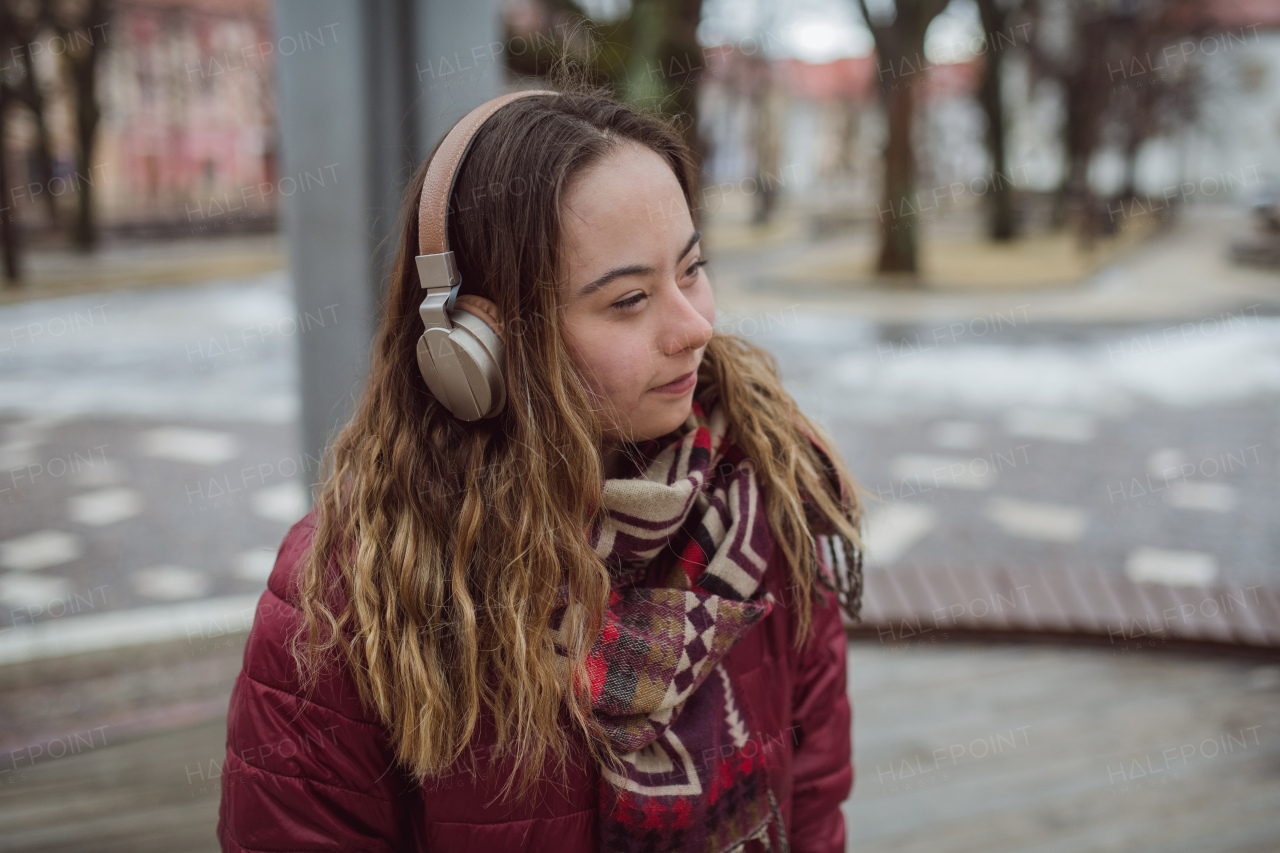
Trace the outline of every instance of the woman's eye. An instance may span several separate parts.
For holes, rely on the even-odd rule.
[[[612,304],[612,307],[619,310],[624,310],[637,305],[647,298],[646,293],[640,292],[629,298]],[[708,263],[707,259],[701,259],[692,263],[687,269],[685,274],[686,276],[695,277],[699,268]]]
[[[620,309],[625,309],[637,304],[645,298],[645,294],[641,292],[628,299],[617,302],[613,304],[613,307]]]

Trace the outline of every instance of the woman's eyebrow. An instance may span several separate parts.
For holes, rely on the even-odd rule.
[[[599,290],[618,278],[633,275],[655,275],[657,271],[652,267],[644,265],[630,265],[612,269],[580,289],[578,297],[583,298]],[[701,232],[696,230],[692,235],[678,257],[682,258],[687,255],[700,240]]]

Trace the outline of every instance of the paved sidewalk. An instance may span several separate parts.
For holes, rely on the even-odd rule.
[[[343,318],[338,305],[318,317],[300,316],[293,306],[283,272],[197,285],[82,295],[0,307],[0,381],[0,601],[0,652],[38,623],[54,635],[61,624],[110,612],[196,600],[235,602],[260,593],[285,530],[305,512],[305,485],[315,478],[319,460],[303,457],[297,448],[296,336],[324,334]]]
[[[766,245],[711,262],[725,329],[743,335],[777,355],[786,381],[803,409],[830,427],[868,498],[868,634],[905,637],[950,629],[1007,636],[1031,632],[1097,635],[1109,644],[1198,642],[1280,649],[1280,489],[1280,273],[1229,265],[1224,250],[1244,217],[1202,210],[1078,287],[984,292],[886,291],[853,279],[846,288],[803,282],[806,244]],[[775,283],[785,268],[790,284]]]
[[[942,640],[921,646],[852,645],[849,667],[858,783],[845,809],[850,829],[848,850],[935,853],[1183,853],[1259,853],[1280,849],[1280,667],[1151,652],[1128,654],[1051,646],[969,647]]]
[[[850,643],[849,690],[854,706],[855,789],[845,808],[849,850],[944,853],[1202,853],[1271,853],[1280,841],[1280,667],[1162,654],[1113,655],[1080,648],[966,646],[951,639],[920,647]],[[60,737],[6,746],[0,760],[0,851],[161,853],[218,850],[214,839],[225,745],[225,722],[217,713],[191,714],[141,730],[83,720],[60,729]],[[209,682],[228,690],[233,671]]]
[[[740,315],[759,315],[799,306],[832,318],[855,318],[876,323],[926,326],[1017,313],[1023,323],[1106,324],[1159,324],[1231,314],[1256,303],[1263,314],[1275,315],[1280,309],[1280,271],[1234,265],[1228,258],[1228,244],[1255,227],[1245,212],[1235,208],[1192,207],[1170,229],[1152,236],[1106,269],[1078,284],[1058,287],[1034,286],[1019,289],[1006,283],[984,290],[949,287],[933,289],[896,289],[879,285],[865,272],[850,271],[847,281],[824,273],[815,255],[850,242],[870,245],[871,235],[859,232],[809,242],[798,223],[780,224],[777,239],[746,240],[738,232],[742,227],[730,225],[732,251],[715,254],[715,223],[708,226],[712,263],[707,268],[716,288],[718,307]]]
[[[281,236],[274,234],[223,237],[176,239],[160,241],[119,240],[110,242],[86,256],[64,247],[38,247],[30,249],[22,258],[23,282],[17,286],[0,281],[0,304],[55,298],[84,293],[100,293],[116,288],[135,289],[258,274],[284,269],[285,261]]]
[[[1274,650],[1280,580],[1280,399],[1280,282],[1275,274],[1227,266],[1220,253],[1237,220],[1208,217],[1149,243],[1082,288],[972,294],[886,291],[793,281],[781,294],[761,291],[773,271],[805,255],[803,244],[712,256],[721,326],[772,350],[799,405],[832,429],[869,503],[867,623],[851,657],[861,780],[849,808],[855,850],[1276,850],[1277,669],[1254,662],[1161,654],[1187,639]],[[342,304],[315,318],[298,315],[283,272],[265,272],[196,284],[98,292],[0,306],[0,716],[6,723],[0,754],[34,762],[0,774],[0,850],[211,850],[222,721],[243,638],[281,537],[299,515],[318,462],[298,454],[295,338],[323,334],[345,316]],[[1042,636],[1087,633],[1105,648],[963,647],[959,636]],[[1187,769],[1156,765],[1190,744]],[[923,767],[961,744],[954,768]],[[973,755],[980,740],[999,751],[989,759]]]
[[[869,494],[868,554],[871,630],[925,616],[937,628],[1046,630],[1064,604],[1048,585],[1021,591],[1009,571],[1047,571],[1072,580],[1098,578],[1068,628],[1123,639],[1159,627],[1165,636],[1198,628],[1179,608],[1192,602],[1229,643],[1246,636],[1202,613],[1211,599],[1221,610],[1248,601],[1241,619],[1267,623],[1247,636],[1265,639],[1273,617],[1261,588],[1280,589],[1277,473],[1280,469],[1280,290],[1276,275],[1225,265],[1223,236],[1240,223],[1212,212],[1148,244],[1082,288],[966,295],[858,290],[816,301],[801,285],[767,299],[757,290],[776,267],[806,249],[788,244],[713,259],[722,328],[749,338],[777,354],[788,387],[804,409],[832,429],[855,475]],[[338,303],[313,317],[300,315],[292,304],[285,272],[190,285],[97,293],[0,306],[0,647],[0,660],[24,659],[32,648],[67,649],[64,626],[114,612],[139,612],[181,601],[222,618],[261,590],[283,532],[305,509],[305,487],[317,475],[319,460],[302,457],[296,440],[296,337],[324,335],[346,316]],[[148,619],[93,622],[97,639],[118,631],[120,643],[154,640],[157,621]],[[960,577],[962,586],[908,594],[896,571],[907,577]],[[1098,610],[1119,589],[1119,611]]]

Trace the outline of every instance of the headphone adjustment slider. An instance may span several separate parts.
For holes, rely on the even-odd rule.
[[[421,286],[428,292],[420,306],[419,312],[426,328],[452,328],[446,312],[462,282],[457,268],[453,251],[448,251],[441,253],[415,256]]]

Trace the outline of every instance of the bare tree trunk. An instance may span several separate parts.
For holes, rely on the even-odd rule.
[[[697,198],[701,191],[701,171],[707,152],[707,145],[700,132],[698,93],[706,64],[703,51],[696,34],[701,18],[703,0],[666,0],[669,4],[667,38],[663,45],[664,57],[669,73],[669,83],[672,87],[670,114],[681,116],[681,127],[685,141],[698,167],[695,171],[696,186],[692,187],[693,197]]]
[[[888,135],[885,149],[883,193],[880,214],[882,238],[877,270],[883,273],[916,273],[918,268],[918,236],[916,232],[919,222],[915,197],[915,163],[911,137],[915,104],[915,86],[900,86],[887,94]]]
[[[51,226],[56,228],[58,221],[56,200],[52,192],[52,180],[53,176],[50,139],[45,113],[43,96],[37,83],[32,51],[41,27],[40,11],[27,9],[25,14],[18,14],[11,4],[0,2],[0,44],[4,56],[18,72],[16,82],[4,81],[0,85],[8,89],[7,102],[11,105],[22,104],[31,112],[36,132],[35,156],[37,177],[42,191],[41,202],[45,205]],[[11,194],[6,197],[5,207],[13,206],[15,202]]]
[[[926,67],[923,59],[925,34],[931,21],[946,8],[949,0],[894,0],[894,16],[887,22],[878,21],[869,11],[866,0],[859,0],[859,7],[875,42],[881,94],[888,118],[888,137],[884,153],[884,184],[880,214],[882,237],[877,270],[882,273],[916,273],[918,269],[918,224],[915,194],[916,166],[912,139],[916,97],[915,92],[924,82]]]
[[[77,209],[72,232],[73,244],[82,252],[90,252],[97,243],[98,236],[93,211],[93,196],[94,176],[92,159],[97,125],[100,117],[96,94],[96,79],[97,61],[101,54],[98,38],[78,40],[78,50],[67,49],[63,55],[75,98],[75,120],[73,133],[76,144],[76,161]],[[107,0],[89,0],[80,21],[66,22],[52,16],[53,25],[68,45],[72,44],[71,31],[83,28],[90,33],[104,30],[108,21]]]
[[[1012,182],[1002,177],[1007,175],[1006,133],[1002,97],[1003,65],[1004,51],[1000,47],[998,34],[1003,33],[1010,16],[1008,10],[1000,8],[997,0],[978,0],[977,4],[987,36],[987,45],[978,99],[987,121],[985,139],[993,170],[989,200],[989,236],[994,241],[1002,242],[1012,240],[1015,235],[1016,224],[1014,215]]]
[[[1103,123],[1114,106],[1111,77],[1117,60],[1115,45],[1119,28],[1126,24],[1123,20],[1109,18],[1097,7],[1074,4],[1071,8],[1074,47],[1064,58],[1050,58],[1043,51],[1032,49],[1033,60],[1060,84],[1065,102],[1062,129],[1062,140],[1067,169],[1056,193],[1052,219],[1056,227],[1074,219],[1083,246],[1091,248],[1100,230],[1100,207],[1089,180],[1089,168],[1100,141]]]
[[[3,246],[6,287],[17,287],[21,279],[19,235],[13,219],[11,207],[12,195],[10,191],[7,164],[7,153],[3,144],[6,134],[7,119],[10,96],[6,85],[0,81],[0,242]]]
[[[14,33],[23,40],[20,50],[10,53],[21,62],[23,69],[21,88],[15,91],[16,99],[25,104],[32,114],[36,131],[36,144],[35,148],[37,175],[43,190],[43,199],[51,226],[56,228],[58,224],[58,214],[56,200],[52,192],[53,175],[50,137],[46,120],[43,96],[36,81],[36,71],[31,52],[31,44],[36,40],[37,30],[30,28],[19,28],[16,21],[11,16],[8,22],[15,26]]]
[[[861,117],[857,104],[851,100],[840,102],[838,142],[838,150],[836,156],[836,171],[842,177],[850,177],[855,174],[857,165],[854,155],[854,146],[857,141],[861,121]]]
[[[762,84],[754,99],[756,126],[754,132],[755,153],[753,223],[766,224],[772,217],[779,195],[777,185],[780,179],[781,145],[781,123],[784,119],[777,88],[769,66],[763,68]]]
[[[86,252],[91,251],[97,243],[98,236],[93,211],[93,165],[92,158],[99,113],[94,92],[95,76],[95,61],[91,58],[77,65],[74,76],[77,99],[75,133],[76,142],[78,201],[72,240],[80,250]]]

